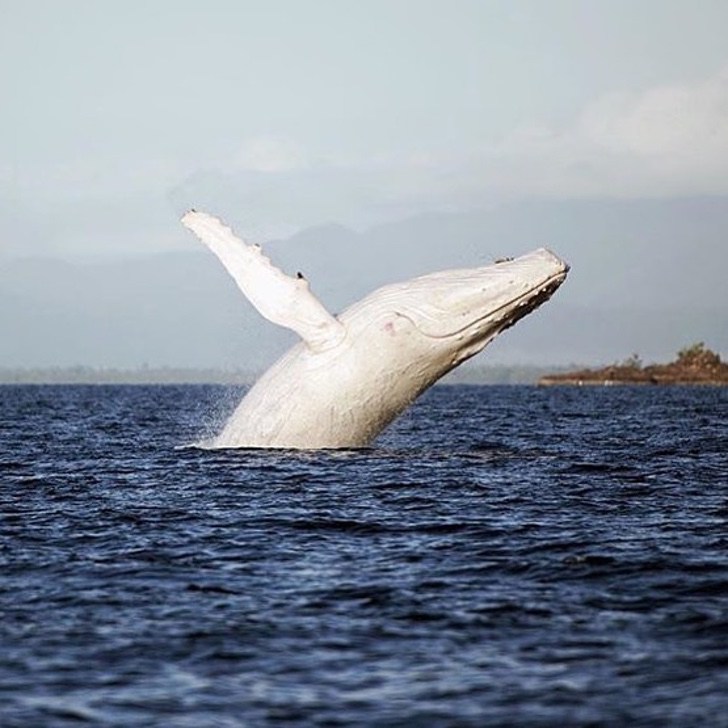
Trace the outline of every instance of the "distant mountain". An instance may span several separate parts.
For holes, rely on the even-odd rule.
[[[45,259],[16,261],[0,267],[0,339],[5,342],[0,359],[0,366],[87,366],[128,368],[173,365],[189,367],[260,368],[294,336],[265,323],[243,299],[228,276],[213,257],[202,250],[198,253],[175,253],[112,262],[80,264]]]
[[[484,265],[501,256],[518,254],[545,244],[570,262],[573,270],[555,298],[496,341],[473,365],[608,363],[638,352],[645,361],[663,360],[686,343],[701,341],[722,354],[728,353],[728,288],[724,280],[728,264],[728,197],[665,200],[529,201],[465,213],[424,215],[357,233],[337,225],[307,229],[289,239],[273,241],[264,247],[271,258],[289,272],[302,271],[330,310],[338,311],[381,284],[440,269]],[[296,337],[260,319],[213,256],[201,248],[199,253],[176,253],[82,265],[40,258],[0,262],[0,366],[70,366],[80,364],[99,367],[173,366],[261,369]]]

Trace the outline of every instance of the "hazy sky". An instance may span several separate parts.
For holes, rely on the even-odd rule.
[[[644,197],[728,193],[728,3],[723,0],[531,0],[366,0],[123,0],[0,0],[0,251],[7,255],[103,256],[195,247],[175,218],[194,203],[225,215],[254,239],[328,221],[363,226],[427,210],[480,208],[518,197]]]

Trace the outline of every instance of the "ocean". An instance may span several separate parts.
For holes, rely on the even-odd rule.
[[[368,449],[320,452],[205,450],[193,446],[218,428],[240,398],[240,390],[218,386],[57,386],[0,386],[0,724],[5,728],[92,726],[194,727],[283,726],[728,726],[728,388],[541,388],[530,386],[439,386],[432,389]]]

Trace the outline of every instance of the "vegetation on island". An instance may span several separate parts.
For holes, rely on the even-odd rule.
[[[539,379],[539,384],[546,385],[612,385],[616,384],[693,385],[697,384],[710,385],[728,385],[728,363],[723,362],[718,354],[707,348],[702,341],[679,350],[675,360],[666,364],[652,364],[645,366],[638,354],[633,354],[624,361],[599,369],[583,369],[569,372],[550,374]]]

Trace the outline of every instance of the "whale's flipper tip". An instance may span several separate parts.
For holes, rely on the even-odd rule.
[[[185,212],[180,219],[181,223],[190,230],[194,232],[193,224],[199,215],[198,211],[194,208],[191,208]]]
[[[200,238],[220,260],[249,300],[263,316],[272,322],[292,329],[315,351],[335,345],[343,338],[343,326],[325,308],[310,290],[308,282],[302,274],[294,278],[288,276],[270,262],[258,245],[249,245],[235,235],[232,229],[215,216],[192,209],[181,218],[182,224]]]

